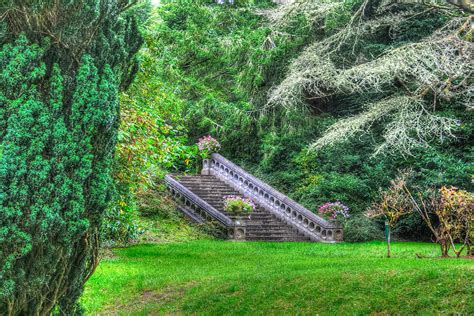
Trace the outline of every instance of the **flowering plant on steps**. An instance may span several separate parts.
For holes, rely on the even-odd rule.
[[[229,196],[224,196],[224,211],[229,213],[238,215],[244,213],[248,213],[246,214],[253,212],[256,208],[256,207],[252,200],[239,196],[231,195],[227,195]]]
[[[200,154],[203,159],[208,159],[212,153],[218,152],[220,150],[221,146],[219,142],[216,139],[209,135],[200,138],[197,143]]]
[[[324,218],[330,220],[337,220],[346,219],[350,217],[349,210],[350,210],[348,206],[347,206],[341,202],[337,201],[338,202],[328,202],[320,206],[318,210],[319,211],[319,215]]]

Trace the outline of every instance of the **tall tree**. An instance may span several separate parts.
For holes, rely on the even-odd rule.
[[[54,311],[63,314],[73,314],[79,311],[76,304],[84,283],[97,266],[100,224],[111,195],[111,182],[110,171],[116,140],[119,116],[118,90],[129,84],[137,69],[135,55],[142,43],[132,6],[138,1],[122,0],[45,0],[41,1],[19,0],[3,0],[0,6],[0,145],[0,315],[47,315]]]
[[[461,120],[443,113],[460,109],[472,110],[472,93],[474,86],[472,81],[474,50],[472,38],[473,26],[466,1],[429,1],[406,3],[390,0],[372,1],[368,0],[346,1],[310,1],[302,0],[275,10],[270,16],[276,28],[304,14],[317,35],[313,44],[307,46],[288,68],[286,77],[272,92],[269,97],[268,107],[287,109],[323,108],[329,104],[348,103],[347,111],[353,114],[335,123],[311,147],[320,151],[323,147],[347,141],[368,132],[382,139],[377,145],[375,153],[389,152],[411,155],[418,149],[456,137],[456,133],[463,128]]]

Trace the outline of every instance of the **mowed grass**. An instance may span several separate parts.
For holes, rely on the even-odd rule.
[[[434,244],[420,243],[393,243],[391,259],[385,258],[386,246],[381,242],[354,244],[288,243],[270,243],[215,241],[192,241],[194,242],[144,245],[114,250],[114,256],[102,261],[97,270],[87,284],[82,301],[88,314],[107,314],[134,315],[168,314],[257,315],[292,315],[297,314],[320,315],[375,314],[406,315],[457,314],[474,315],[474,261],[467,259],[440,259],[438,247]],[[414,254],[419,254],[428,258],[419,259]]]

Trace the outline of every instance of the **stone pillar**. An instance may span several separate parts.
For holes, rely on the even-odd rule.
[[[211,165],[211,160],[209,159],[203,159],[203,167],[201,171],[201,174],[204,175],[211,175],[210,169]]]
[[[233,226],[229,229],[228,234],[229,239],[236,240],[245,240],[246,228],[245,222],[241,219],[236,219]]]

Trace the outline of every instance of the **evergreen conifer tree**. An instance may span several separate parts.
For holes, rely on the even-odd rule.
[[[75,1],[63,0],[21,1],[3,1],[1,7],[0,48],[0,315],[47,315],[53,312],[68,315],[81,312],[76,303],[84,283],[93,272],[98,262],[99,233],[103,214],[110,200],[112,184],[110,174],[117,134],[119,115],[118,91],[129,83],[137,69],[135,55],[142,42],[131,7],[135,1],[111,0],[85,0]]]

